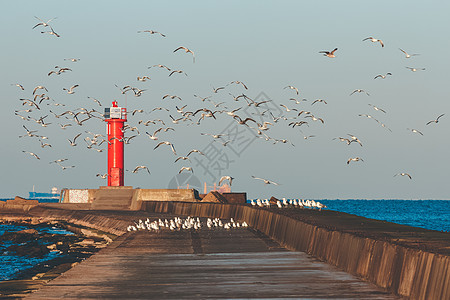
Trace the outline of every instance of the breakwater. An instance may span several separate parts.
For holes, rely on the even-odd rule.
[[[362,230],[358,233],[347,233],[343,228],[335,230],[316,224],[311,224],[276,212],[239,205],[156,202],[146,202],[142,209],[150,212],[207,217],[232,218],[246,222],[252,227],[260,231],[289,249],[304,252],[385,289],[395,294],[413,299],[450,299],[450,259],[446,247],[433,249],[434,253],[415,248],[411,248],[392,243],[392,241],[370,238],[376,229],[376,224],[382,229],[392,227],[392,223],[380,222],[358,217],[349,219],[368,222],[372,228],[366,232]],[[400,232],[400,228],[406,230],[408,226],[400,226],[396,229]],[[360,224],[354,224],[354,228],[358,228]],[[418,235],[424,231],[419,230]]]
[[[138,211],[115,211],[91,210],[90,205],[52,204],[40,205],[9,216],[10,220],[21,218],[60,220],[92,228],[117,235],[126,233],[126,227],[136,221],[149,215],[164,217],[166,215],[192,216],[231,219],[247,222],[252,228],[260,231],[288,249],[305,252],[321,260],[383,288],[392,293],[411,299],[450,299],[450,244],[449,233],[440,232],[369,219],[335,211],[325,211],[293,209],[264,209],[234,204],[144,201]],[[9,217],[4,214],[3,219]]]

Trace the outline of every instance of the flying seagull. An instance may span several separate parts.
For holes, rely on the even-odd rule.
[[[182,167],[178,173],[179,174],[185,170],[187,171],[191,171],[193,174],[193,170],[192,167]]]
[[[387,75],[382,75],[380,74],[374,77],[374,79],[380,78],[385,79],[388,75],[392,75],[393,74],[389,72],[387,73],[385,74]]]
[[[374,105],[370,104],[367,105],[374,107],[373,108],[375,109],[373,110],[384,112],[382,113],[386,113],[386,111]]]
[[[425,70],[425,68],[420,68],[406,67],[406,68],[411,70],[412,72],[421,71]]]
[[[357,89],[353,91],[350,95],[350,96],[354,94],[355,93],[364,93],[369,96],[371,95],[367,92],[361,89]]]
[[[34,156],[36,159],[40,160],[40,159],[35,153],[27,151],[21,151],[23,152],[32,155],[30,156]]]
[[[104,174],[98,174],[100,173],[96,174],[96,177],[102,177],[100,178],[105,179],[109,176],[112,176],[106,173]]]
[[[404,53],[406,58],[412,58],[410,57],[419,55],[421,54],[409,54],[404,50],[400,48],[399,49],[400,51]]]
[[[221,185],[223,181],[228,180],[231,187],[232,184],[232,181],[234,178],[230,176],[222,176],[219,181],[219,186]]]
[[[265,179],[256,177],[252,175],[252,179],[253,178],[257,180],[260,180],[264,182],[264,184],[270,184],[279,185],[278,183]]]
[[[335,50],[329,51],[321,51],[318,53],[324,53],[324,57],[325,56],[332,58],[337,57],[333,54],[339,49],[337,48],[333,49]]]
[[[298,96],[299,94],[299,92],[297,88],[293,86],[289,85],[285,87],[284,88],[284,89],[288,88],[294,90]]]
[[[49,25],[50,21],[51,21],[57,18],[57,17],[50,19],[47,21],[46,22],[39,18],[35,16],[35,18],[41,21],[41,22],[35,25],[32,29],[33,29],[39,26],[48,27],[48,26],[52,27]]]
[[[71,146],[75,146],[78,144],[75,143],[77,138],[82,134],[80,133],[78,134],[74,137],[73,141],[72,141],[68,139],[69,143],[70,141]]]
[[[440,115],[434,120],[432,120],[426,123],[426,125],[429,125],[431,123],[438,123],[440,118],[446,114],[442,114]]]
[[[176,154],[176,152],[174,147],[173,144],[167,141],[163,141],[159,143],[154,147],[154,150],[158,148],[159,146],[164,144],[170,146],[172,151],[174,154],[175,156]]]
[[[417,133],[423,136],[423,133],[418,130],[414,129],[412,129],[406,128],[409,130],[413,132],[413,133]]]
[[[142,31],[138,31],[138,33],[145,32],[149,33],[150,34],[158,34],[162,36],[162,37],[166,37],[167,36],[159,32],[151,30],[144,30]]]
[[[407,173],[402,172],[402,173],[395,174],[394,177],[398,175],[403,176],[408,176],[410,180],[411,179],[412,179],[411,175]]]
[[[368,37],[362,40],[363,41],[370,40],[372,42],[379,42],[383,48],[384,46],[384,42],[383,44],[382,40],[371,37]]]
[[[354,157],[356,158],[352,158],[348,159],[347,164],[350,164],[351,161],[356,161],[354,162],[361,161],[365,161],[359,157]]]
[[[150,172],[148,168],[149,167],[143,166],[138,166],[131,172],[133,173],[137,173],[140,169],[144,169],[147,170],[147,171],[150,175]]]
[[[196,149],[192,149],[186,156],[188,157],[190,154],[195,153],[199,153],[199,154],[204,156],[205,154],[200,151]]]
[[[67,91],[68,94],[74,94],[75,92],[74,93],[74,88],[78,87],[79,85],[77,84],[72,86],[68,89],[64,88],[62,89],[66,91]]]
[[[177,51],[182,49],[185,50],[186,53],[191,53],[193,56],[193,61],[195,64],[195,56],[194,52],[187,48],[182,46],[181,46],[177,48],[172,52],[177,52]]]
[[[45,31],[41,32],[42,34],[47,33],[51,35],[53,35],[59,38],[61,36],[55,32],[51,26],[50,25],[51,31]]]
[[[14,85],[18,87],[22,90],[24,90],[24,88],[21,84],[17,83],[13,84],[10,85]]]

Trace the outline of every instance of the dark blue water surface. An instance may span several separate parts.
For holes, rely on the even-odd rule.
[[[58,203],[59,201],[59,199],[51,198],[39,198],[37,199],[28,199],[31,200],[38,200],[39,203]],[[0,201],[14,200],[14,198],[0,198]]]
[[[61,255],[59,251],[50,252],[42,258],[37,258],[22,256],[18,256],[6,250],[6,248],[14,244],[10,241],[6,241],[0,244],[0,281],[6,280],[13,279],[15,274],[20,271],[30,268],[42,262],[48,261]],[[50,226],[46,227],[45,226],[37,227],[20,226],[11,224],[0,224],[0,236],[5,232],[14,232],[18,231],[32,228],[37,230],[40,232],[44,232],[54,234],[72,234],[74,233],[62,229]]]
[[[352,214],[368,218],[381,220],[401,224],[433,230],[444,231],[450,231],[450,200],[316,200],[326,205],[328,209]]]
[[[322,203],[326,205],[329,209],[348,213],[369,218],[381,220],[417,227],[441,231],[450,231],[450,200],[318,200]]]

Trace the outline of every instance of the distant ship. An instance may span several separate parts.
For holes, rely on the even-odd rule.
[[[33,185],[33,191],[31,192],[29,192],[29,196],[28,199],[31,200],[48,200],[52,202],[55,200],[58,201],[60,198],[60,193],[58,190],[58,188],[54,187],[52,188],[50,193],[35,192],[35,189]]]

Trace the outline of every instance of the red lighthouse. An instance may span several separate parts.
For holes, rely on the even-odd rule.
[[[108,186],[124,186],[124,134],[123,132],[124,124],[127,119],[127,115],[126,108],[118,107],[117,101],[113,101],[111,108],[105,108],[105,112],[104,116],[107,123],[108,147],[108,161],[107,165],[108,181]]]

